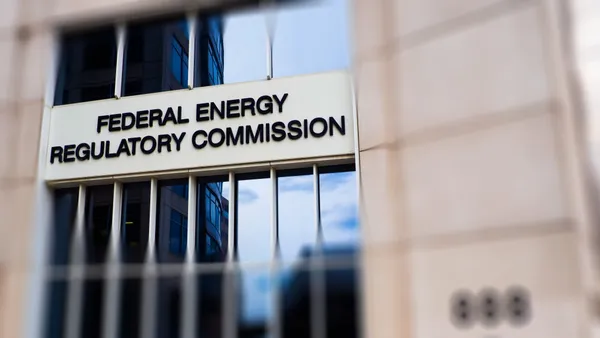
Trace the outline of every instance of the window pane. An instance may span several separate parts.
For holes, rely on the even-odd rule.
[[[327,172],[327,167],[320,173],[321,213],[321,218],[325,248],[330,247],[342,247],[354,248],[359,244],[360,236],[358,217],[358,208],[356,186],[356,177],[354,171],[338,172]]]
[[[269,178],[257,178],[253,179],[238,179],[236,192],[237,210],[236,225],[237,231],[237,254],[239,262],[269,262],[271,255],[271,226],[270,222],[271,204],[272,195],[271,190],[271,183]]]
[[[198,299],[196,303],[198,307],[197,311],[196,326],[196,338],[222,337],[222,327],[224,311],[223,307],[225,291],[230,294],[234,294],[232,290],[226,291],[224,289],[223,269],[217,273],[205,273],[197,276]]]
[[[273,46],[273,67],[274,77],[280,77],[307,74],[342,69],[346,69],[350,64],[348,15],[350,15],[347,1],[341,0],[324,0],[301,6],[280,7],[277,12]],[[253,48],[263,48],[262,45]],[[310,25],[305,24],[310,21]]]
[[[166,338],[179,337],[180,332],[181,312],[181,301],[182,297],[181,292],[182,279],[178,277],[160,277],[158,284],[158,298],[157,302],[158,306],[157,317],[157,333],[156,338]]]
[[[120,332],[119,337],[123,338],[138,337],[140,332],[141,308],[141,297],[143,286],[141,278],[126,278],[121,283],[120,309],[119,328]]]
[[[196,81],[195,86],[206,86],[222,84],[222,77],[213,76],[216,68],[221,75],[224,71],[224,54],[222,46],[221,47],[224,31],[223,15],[215,14],[215,15],[199,17],[199,28],[198,37],[196,42],[198,50],[196,54]],[[242,52],[243,58],[237,58],[238,62],[248,57]],[[244,72],[248,73],[248,68]],[[236,42],[241,44],[242,42]]]
[[[287,338],[311,337],[311,304],[313,300],[313,296],[311,293],[311,273],[314,273],[309,269],[308,258],[305,257],[302,261],[290,266],[281,272],[281,299],[280,304],[282,331],[282,337]]]
[[[69,263],[70,248],[77,208],[78,194],[78,188],[60,189],[55,191],[54,196],[54,217],[51,247],[52,247],[50,261],[54,265],[61,265]]]
[[[156,249],[158,262],[172,263],[177,262],[182,262],[185,256],[185,247],[187,240],[187,216],[188,198],[176,193],[178,189],[187,189],[187,180],[179,180],[175,181],[165,181],[159,182],[156,234]]]
[[[82,312],[83,316],[83,322],[81,328],[81,337],[92,338],[100,338],[103,318],[103,298],[105,293],[104,280],[100,279],[87,279],[84,281],[83,304]]]
[[[284,263],[292,263],[314,249],[316,237],[315,212],[314,199],[314,181],[312,173],[312,167],[307,170],[286,172],[278,172],[278,199],[279,232],[281,253],[281,257]]]
[[[47,298],[45,320],[45,334],[42,336],[49,338],[59,338],[63,337],[65,330],[66,306],[68,287],[68,281],[64,280],[54,280],[47,283],[47,290],[48,294]]]
[[[223,182],[227,180],[227,177],[216,177],[212,178],[198,178],[197,222],[196,235],[196,261],[201,262],[221,262],[225,260],[227,253],[228,219],[221,217],[219,210],[227,203],[227,199],[224,195],[223,190]]]
[[[128,96],[166,91],[173,89],[181,89],[181,74],[182,54],[186,54],[189,43],[187,26],[181,23],[181,18],[169,20],[135,23],[128,26],[128,37],[124,75],[124,95]],[[131,83],[141,82],[140,87],[130,87]],[[173,72],[176,68],[180,71]]]
[[[145,182],[141,183],[124,184],[123,188],[122,227],[122,257],[125,262],[136,262],[140,263],[144,261],[147,246],[149,221],[150,195],[150,182]]]
[[[328,269],[325,274],[326,296],[326,338],[354,338],[359,337],[358,301],[360,297],[358,283],[358,270],[355,265],[350,265],[346,268]]]
[[[264,269],[256,270],[247,269],[240,272],[239,279],[241,283],[240,288],[240,298],[238,304],[238,338],[268,337],[268,326],[272,316],[271,302],[272,292],[271,280],[269,270]]]
[[[114,88],[116,65],[116,38],[114,26],[110,26],[99,29],[87,31],[70,33],[63,36],[62,41],[59,66],[56,85],[54,105],[58,105],[110,98],[115,94],[110,89]]]
[[[104,185],[102,186],[92,186],[87,188],[85,219],[85,242],[86,261],[90,264],[105,262],[112,224],[112,209],[114,185]]]

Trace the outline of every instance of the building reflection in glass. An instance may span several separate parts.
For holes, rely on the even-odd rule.
[[[60,62],[57,77],[54,105],[58,105],[112,98],[114,94],[116,67],[116,32],[113,26],[87,31],[66,33],[61,41]]]
[[[198,178],[197,193],[197,210],[196,239],[196,262],[223,262],[227,256],[228,240],[228,219],[227,215],[228,205],[227,197],[223,196],[224,185],[227,187],[229,183],[227,177],[212,177],[208,178]]]

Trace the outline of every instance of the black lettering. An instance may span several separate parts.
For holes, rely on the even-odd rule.
[[[221,105],[220,110],[214,102],[211,102],[210,107],[210,119],[214,121],[214,117],[215,113],[222,119],[226,118],[225,117],[224,114],[225,106],[225,102],[223,101],[221,101]]]
[[[209,104],[207,103],[200,103],[202,104],[197,104],[196,109],[196,121],[199,122],[203,121],[207,121],[210,119],[208,115],[208,110]]]
[[[270,124],[268,123],[266,123],[265,130],[265,138],[267,143],[271,141],[270,140],[271,133],[268,132],[272,129],[270,129]]]
[[[155,151],[157,143],[156,139],[152,136],[145,136],[141,141],[140,145],[140,149],[142,153],[147,155],[152,153]],[[147,143],[150,143],[150,148],[146,147]]]
[[[279,121],[272,124],[272,138],[273,140],[278,142],[284,140],[286,136],[285,129],[285,123]]]
[[[124,130],[128,130],[132,129],[135,125],[135,116],[133,113],[129,112],[125,112],[122,116],[122,122],[121,129]]]
[[[113,153],[110,153],[110,141],[106,141],[106,150],[105,157],[108,158],[113,158],[118,157],[118,153],[117,152]]]
[[[176,134],[173,133],[171,134],[172,138],[175,142],[176,151],[180,151],[181,147],[182,139],[183,141],[185,134],[186,136],[186,132],[182,132],[178,138]]]
[[[244,127],[240,125],[237,129],[236,133],[234,136],[232,128],[228,127],[226,129],[226,145],[228,146],[233,145],[237,145],[239,141],[242,144],[244,144],[244,137],[243,139],[244,131]]]
[[[182,113],[182,107],[180,106],[178,106],[177,111],[177,124],[185,124],[189,123],[189,119],[187,118],[183,118]]]
[[[211,146],[216,148],[221,146],[225,141],[225,133],[222,129],[218,128],[213,128],[209,133],[208,139]],[[213,136],[217,134],[221,135],[219,141],[215,142]]]
[[[319,138],[323,136],[327,133],[327,121],[320,117],[318,117],[313,119],[310,123],[310,132],[313,137],[315,137]],[[323,128],[324,129],[319,132],[315,132],[315,126],[318,122],[323,124]]]
[[[304,138],[308,138],[309,133],[308,132],[308,120],[306,119],[304,119],[303,132],[303,134]]]
[[[101,131],[101,127],[104,126],[108,126],[109,115],[100,115],[99,117],[98,115],[97,128],[97,133],[100,133]]]
[[[273,110],[272,98],[269,96],[264,95],[259,98],[256,103],[256,107],[258,112],[263,115],[270,114],[274,111]],[[265,103],[262,108],[261,106],[261,102],[265,102]]]
[[[159,135],[158,136],[158,145],[157,149],[158,153],[161,153],[162,149],[162,147],[166,147],[168,152],[171,152],[171,136],[168,134],[161,134]]]
[[[205,139],[202,143],[198,143],[197,141],[197,137],[201,135],[205,137],[206,138],[207,137],[207,133],[203,130],[198,130],[193,134],[192,139],[192,143],[195,149],[201,149],[205,147],[207,143],[207,142]]]
[[[127,139],[122,139],[119,146],[117,151],[116,156],[120,156],[124,151],[127,155],[127,156],[131,156],[131,151],[130,153],[129,145]]]
[[[82,143],[77,146],[75,153],[76,159],[79,161],[85,161],[90,159],[90,145],[86,143]]]
[[[233,113],[233,111],[239,110],[239,106],[240,100],[238,99],[234,99],[232,100],[228,100],[227,103],[227,112],[226,114],[227,118],[236,118],[240,116],[240,113]]]
[[[341,124],[338,124],[334,117],[329,117],[329,136],[333,136],[334,131],[334,127],[341,135],[346,135],[345,124],[345,117],[341,115]]]
[[[51,150],[50,163],[53,164],[56,158],[56,161],[57,159],[59,163],[63,163],[63,148],[59,146],[55,146],[51,148]]]
[[[143,110],[141,111],[137,111],[136,114],[136,127],[137,129],[141,129],[148,128],[148,115],[149,111],[147,110]]]
[[[301,122],[297,120],[291,120],[288,124],[288,128],[289,132],[288,133],[288,137],[292,140],[296,140],[301,138],[302,136]]]
[[[177,124],[177,122],[175,114],[172,108],[170,107],[169,107],[166,112],[163,120],[160,125],[163,126],[167,124],[167,122],[172,122],[173,124]]]
[[[72,162],[76,161],[75,160],[75,153],[76,145],[74,144],[64,145],[64,155],[63,159],[65,163]]]
[[[128,140],[131,144],[131,153],[132,155],[136,155],[136,147],[137,143],[141,141],[141,138],[139,137],[131,137],[133,138],[128,138]]]
[[[120,121],[120,114],[111,114],[109,118],[109,124],[108,128],[109,132],[113,132],[121,130],[120,129],[120,125],[119,127]]]
[[[92,159],[96,160],[101,159],[104,155],[105,144],[103,143],[106,141],[101,141],[100,144],[100,146],[98,154],[97,155],[95,151],[96,149],[96,142],[92,142],[91,147],[91,153]]]
[[[257,133],[253,134],[252,126],[248,125],[245,126],[246,132],[246,144],[255,143],[257,143],[259,139],[261,144],[262,143],[264,142],[263,129],[263,124],[258,124],[256,132]]]
[[[158,109],[152,109],[151,111],[150,109],[149,126],[152,127],[153,127],[155,122],[157,123],[157,125],[163,126],[164,124],[162,123],[163,115],[162,117],[163,113],[162,110]]]
[[[280,100],[277,95],[273,95],[273,100],[274,98],[276,105],[277,103],[279,113],[282,113],[283,111],[283,105],[286,100],[288,96],[288,93],[284,93],[284,94]]]
[[[246,110],[250,110],[252,116],[255,116],[255,100],[252,98],[242,98],[241,101],[241,116],[243,117],[245,116],[245,112]]]

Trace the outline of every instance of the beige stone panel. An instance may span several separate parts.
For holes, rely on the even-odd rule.
[[[557,143],[552,123],[553,115],[541,113],[527,118],[478,130],[473,132],[406,147],[401,154],[406,192],[406,214],[411,231],[417,237],[535,224],[567,217],[564,187],[561,180],[560,167],[556,149]]]
[[[5,184],[8,177],[12,178],[14,174],[16,153],[15,146],[17,142],[18,132],[17,134],[18,125],[17,114],[13,111],[16,106],[12,102],[8,102],[0,102],[0,182]]]
[[[407,337],[406,333],[410,330],[410,302],[408,266],[408,256],[396,248],[388,247],[390,249],[373,251],[365,250],[363,259],[362,280],[363,303],[364,337],[390,338]]]
[[[46,82],[52,55],[52,38],[51,31],[41,30],[32,31],[30,35],[19,41],[21,50],[19,66],[22,70],[20,74],[19,82],[19,99],[22,101],[43,100],[45,94]]]
[[[18,74],[15,70],[14,66],[15,56],[15,35],[13,30],[7,30],[5,34],[0,34],[0,101],[4,101],[13,100],[15,95],[14,84],[14,79]]]
[[[353,17],[353,36],[355,57],[360,61],[365,56],[373,56],[382,55],[382,49],[389,42],[389,38],[393,34],[385,28],[390,27],[392,16],[389,12],[391,6],[391,2],[384,0],[354,0],[350,12]]]
[[[20,4],[21,0],[2,0],[0,3],[0,29],[11,28],[16,26],[18,17],[19,9]]]
[[[22,268],[26,266],[29,256],[29,251],[33,242],[30,231],[33,213],[34,197],[34,187],[33,183],[23,184],[14,183],[16,184],[0,189],[0,260],[7,266],[17,268]]]
[[[582,303],[581,285],[575,234],[568,232],[558,232],[538,236],[518,238],[504,241],[481,242],[455,247],[413,251],[412,271],[413,299],[415,326],[415,338],[480,338],[484,337],[513,338],[547,338],[586,337],[581,333]],[[450,300],[457,290],[466,289],[476,294],[485,288],[495,288],[501,295],[511,286],[519,286],[527,289],[530,297],[532,314],[530,322],[522,327],[511,325],[505,319],[492,328],[477,323],[468,329],[458,329],[452,323],[450,317]]]
[[[385,149],[378,148],[360,153],[361,197],[359,202],[361,206],[361,224],[363,231],[364,241],[366,245],[373,246],[396,244],[405,236],[402,232],[402,226],[398,222],[394,221],[395,216],[394,213],[398,209],[398,204],[394,194],[394,183],[390,179],[391,161],[392,152]]]
[[[529,7],[450,34],[410,49],[396,57],[399,64],[397,68],[400,85],[398,89],[397,103],[400,108],[399,115],[399,130],[405,134],[450,124],[459,124],[466,119],[501,112],[545,100],[549,98],[548,79],[545,70],[546,59],[543,46],[538,13],[535,8]]]
[[[24,321],[28,318],[24,317],[27,297],[27,287],[29,284],[29,276],[24,270],[2,269],[0,279],[0,337],[4,338],[15,337],[25,337],[23,330],[25,328]]]
[[[359,146],[361,150],[371,148],[385,143],[392,142],[391,135],[386,135],[387,124],[386,121],[390,119],[385,115],[391,115],[386,102],[393,102],[393,98],[389,95],[387,80],[389,76],[389,63],[384,56],[376,60],[371,60],[359,63],[356,67],[355,85],[357,110],[358,116]]]
[[[43,104],[41,99],[36,101],[26,102],[19,104],[18,113],[18,140],[16,152],[16,166],[17,170],[16,175],[19,178],[29,179],[33,180],[37,173],[39,145],[42,119],[43,115]]]
[[[452,1],[440,0],[399,0],[394,2],[395,28],[396,36],[402,36],[453,20],[460,20],[460,18],[473,13],[497,3],[503,3],[516,2],[509,0],[456,0]]]

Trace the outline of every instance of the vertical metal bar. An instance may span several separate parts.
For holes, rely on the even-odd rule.
[[[270,337],[275,338],[281,337],[281,324],[280,301],[279,303],[280,296],[278,279],[279,271],[280,245],[279,240],[278,205],[278,186],[277,173],[275,168],[271,167],[270,172],[270,176],[272,192],[271,197],[271,249],[272,253],[271,260],[271,276],[272,288],[271,292],[272,310],[273,314],[271,323]]]
[[[195,65],[196,45],[197,15],[194,11],[188,14],[187,22],[188,21],[189,36],[188,55],[189,53],[188,62],[188,88],[191,89],[194,87],[195,81]]]
[[[266,43],[267,55],[267,80],[269,80],[273,78],[273,62],[272,58],[273,58],[272,46],[272,42],[270,36],[268,36],[267,39]]]
[[[116,69],[115,80],[114,97],[118,99],[122,96],[122,87],[124,64],[125,49],[126,39],[126,24],[122,23],[116,26],[117,46],[117,52]]]
[[[228,221],[228,247],[226,265],[225,264],[223,283],[223,303],[222,338],[237,338],[237,311],[236,307],[237,283],[237,272],[234,263],[237,248],[235,243],[236,239],[236,216],[237,218],[236,207],[236,181],[234,172],[229,172],[229,187],[230,185],[228,212],[229,216]]]
[[[190,175],[188,181],[188,210],[186,256],[185,267],[183,275],[182,288],[184,297],[181,298],[182,314],[181,318],[182,336],[185,338],[193,338],[195,334],[196,316],[197,309],[196,307],[197,301],[196,296],[195,279],[195,271],[194,267],[196,254],[195,242],[196,236],[197,200],[197,181],[195,176]]]
[[[121,283],[120,278],[120,253],[121,231],[122,186],[121,182],[115,182],[113,193],[112,218],[109,246],[109,251],[107,256],[106,281],[107,291],[104,298],[103,311],[103,324],[102,326],[103,338],[112,338],[117,336],[117,332],[119,313],[119,300]]]
[[[235,255],[235,237],[236,211],[236,190],[235,175],[233,172],[229,172],[229,190],[228,219],[228,239],[227,258],[227,262],[233,262]]]
[[[309,273],[310,277],[311,303],[311,338],[325,338],[325,308],[326,304],[324,294],[324,274],[322,256],[323,235],[320,206],[320,179],[318,165],[313,165],[314,198],[315,218],[315,223],[317,236],[315,253],[310,260],[310,268]]]
[[[144,265],[141,311],[141,331],[140,338],[151,338],[155,337],[156,329],[155,322],[157,298],[156,261],[156,233],[157,211],[159,206],[157,205],[158,197],[158,182],[156,178],[151,179],[150,194],[149,219],[149,230],[146,258],[146,264]]]
[[[84,226],[86,199],[86,187],[80,184],[79,188],[74,233],[71,244],[70,275],[67,309],[65,338],[77,338],[80,334],[82,313],[81,309],[82,305],[83,277],[83,266],[85,258],[84,253]]]

